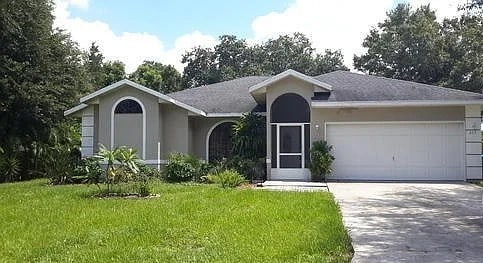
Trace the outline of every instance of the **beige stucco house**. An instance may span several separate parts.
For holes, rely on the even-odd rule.
[[[318,140],[327,140],[334,148],[335,159],[333,179],[364,180],[459,180],[482,179],[480,126],[483,95],[474,93],[411,82],[341,71],[311,77],[292,70],[273,76],[260,76],[246,77],[167,94],[162,94],[128,80],[123,80],[101,89],[80,99],[80,105],[66,111],[65,115],[82,116],[82,155],[87,156],[94,155],[101,143],[109,148],[124,145],[138,148],[139,155],[148,164],[163,165],[171,152],[188,153],[209,161],[229,153],[231,125],[245,112],[256,112],[267,117],[267,177],[272,180],[310,180],[308,164],[310,144]]]

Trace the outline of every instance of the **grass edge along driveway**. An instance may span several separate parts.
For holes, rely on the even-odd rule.
[[[7,262],[174,262],[349,262],[352,256],[350,239],[343,225],[339,209],[330,193],[322,192],[279,192],[248,189],[222,189],[213,185],[156,183],[152,189],[161,197],[148,199],[102,199],[89,197],[96,190],[95,186],[76,185],[58,186],[47,185],[45,179],[26,182],[0,185],[0,258]]]

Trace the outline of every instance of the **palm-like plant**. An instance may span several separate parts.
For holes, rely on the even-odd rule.
[[[258,115],[254,113],[247,113],[242,116],[238,122],[234,125],[233,130],[233,152],[237,155],[241,157],[246,159],[255,160],[265,157],[266,153],[266,121],[265,117]]]
[[[140,169],[139,168],[140,160],[135,149],[124,147],[118,147],[112,150],[107,149],[104,145],[100,145],[99,153],[95,156],[106,163],[106,176],[105,180],[107,187],[107,191],[111,192],[113,183],[120,181],[121,177],[125,175],[129,176],[138,174]]]

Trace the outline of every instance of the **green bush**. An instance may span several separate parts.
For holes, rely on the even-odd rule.
[[[245,113],[240,119],[233,127],[233,153],[239,156],[243,159],[257,160],[257,159],[266,157],[266,117],[253,113]]]
[[[248,159],[238,156],[234,156],[230,158],[225,158],[215,164],[213,168],[211,169],[211,173],[215,173],[220,172],[226,170],[236,170],[240,174],[244,176],[246,180],[252,181],[259,180],[264,180],[266,177],[266,164],[264,158],[257,160]]]
[[[81,183],[96,184],[96,185],[103,182],[105,178],[104,170],[102,169],[98,158],[94,157],[88,157],[81,160],[80,164],[76,167],[75,171],[74,182]]]
[[[209,174],[207,177],[208,182],[213,183],[220,184],[221,187],[226,188],[233,188],[239,186],[244,183],[246,182],[245,178],[235,170],[231,169],[230,170],[226,170],[218,173],[216,174]]]
[[[17,180],[18,176],[20,173],[20,161],[15,157],[17,156],[7,156],[6,154],[0,153],[0,182],[12,182]]]
[[[209,165],[203,162],[197,158],[193,156],[180,153],[173,153],[169,156],[168,163],[163,171],[163,175],[164,179],[168,182],[176,182],[197,181],[201,181],[203,176],[205,176],[209,171]]]
[[[312,176],[312,181],[320,181],[325,180],[327,176],[329,176],[332,172],[332,164],[335,158],[331,153],[333,146],[329,145],[326,141],[317,141],[313,143],[311,151],[311,163],[310,168]]]

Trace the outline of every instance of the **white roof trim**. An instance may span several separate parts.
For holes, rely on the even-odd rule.
[[[315,108],[327,108],[360,107],[358,108],[367,107],[394,107],[417,106],[452,106],[475,105],[483,105],[483,100],[450,100],[446,101],[440,100],[407,100],[405,101],[400,100],[396,101],[350,101],[338,102],[316,101],[312,101],[311,106]]]
[[[81,104],[80,104],[72,108],[65,111],[64,112],[64,116],[67,116],[79,111],[87,107],[88,107],[88,105],[83,103]]]
[[[83,103],[105,93],[115,89],[123,85],[128,85],[135,88],[152,95],[161,99],[172,103],[180,107],[197,114],[204,116],[206,116],[206,113],[198,109],[176,100],[166,95],[129,80],[125,79],[119,81],[90,94],[81,98],[79,102]]]
[[[291,76],[296,78],[307,82],[320,87],[327,89],[328,91],[332,91],[332,86],[326,83],[320,81],[314,78],[301,73],[291,69],[289,69],[262,82],[252,86],[249,88],[249,92],[251,93],[262,88],[272,84],[284,78]]]
[[[206,117],[240,117],[244,114],[242,113],[208,113],[207,112]]]

